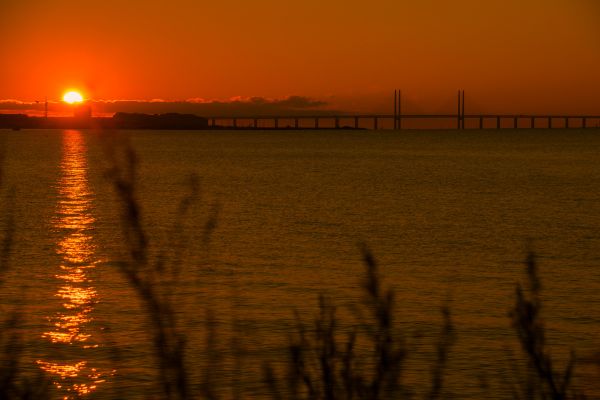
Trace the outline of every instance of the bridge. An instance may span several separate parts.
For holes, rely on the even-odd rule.
[[[583,129],[600,127],[600,115],[585,115],[503,114],[406,114],[402,115],[386,114],[341,114],[339,115],[306,115],[300,116],[292,115],[246,116],[214,116],[208,117],[209,127],[215,128],[246,129],[391,129],[400,130],[404,128],[417,129],[421,126],[433,126],[450,129],[509,129],[526,128],[549,129],[558,128],[565,129],[574,128]]]
[[[491,129],[544,128],[548,129],[557,128],[565,129],[574,128],[584,129],[592,127],[598,128],[600,124],[600,115],[555,115],[521,114],[465,114],[465,90],[459,90],[457,94],[457,108],[455,114],[402,114],[401,90],[394,90],[393,114],[350,114],[328,115],[282,115],[260,116],[214,116],[208,117],[209,127],[215,128],[248,129],[359,129],[389,129],[400,130],[408,124],[411,129],[418,129],[426,125],[449,129]]]

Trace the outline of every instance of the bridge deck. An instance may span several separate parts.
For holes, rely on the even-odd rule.
[[[302,129],[337,128],[348,127],[366,129],[401,129],[403,120],[419,120],[423,121],[446,120],[455,121],[457,129],[510,128],[582,128],[600,127],[600,115],[524,114],[467,114],[463,115],[453,114],[404,114],[400,115],[386,114],[333,114],[331,115],[272,115],[250,116],[215,116],[207,117],[211,126],[216,127],[243,128],[265,128],[276,129],[280,127]],[[282,126],[281,122],[293,122],[293,125]],[[535,123],[539,121],[544,121],[543,127]],[[527,121],[527,126],[523,126],[523,121]],[[489,127],[491,119],[494,125]],[[417,126],[410,129],[419,129]],[[353,122],[348,124],[348,120]],[[342,122],[346,123],[342,127]]]

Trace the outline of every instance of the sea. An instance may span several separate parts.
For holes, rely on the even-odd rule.
[[[205,393],[208,386],[216,398],[271,398],[263,374],[268,366],[283,377],[290,359],[290,346],[303,330],[309,336],[318,320],[320,299],[336,306],[339,344],[351,330],[363,336],[362,349],[369,353],[369,320],[365,254],[373,255],[383,293],[393,293],[393,327],[398,345],[407,353],[401,380],[407,392],[418,398],[430,392],[438,345],[445,336],[443,309],[449,310],[453,329],[444,370],[443,394],[460,398],[513,398],[527,376],[527,363],[511,319],[518,284],[528,293],[527,256],[534,253],[541,284],[539,295],[547,349],[557,371],[564,371],[572,351],[576,354],[575,383],[585,393],[600,395],[600,367],[594,364],[600,353],[600,130],[596,129],[408,130],[123,131],[47,130],[0,131],[0,237],[1,241],[0,302],[5,344],[12,337],[7,355],[19,360],[18,373],[31,381],[49,380],[53,398],[96,398],[161,399],[154,341],[155,318],[125,272],[141,258],[144,267],[136,272],[157,290],[159,300],[172,305],[168,328],[185,339],[185,363],[193,393]]]

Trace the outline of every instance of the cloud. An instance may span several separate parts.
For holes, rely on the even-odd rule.
[[[0,100],[0,105],[4,105],[6,104],[9,108],[11,105],[24,104],[24,102],[18,100],[12,99],[3,99],[5,100]]]
[[[283,100],[279,100],[277,103],[281,106],[294,108],[298,109],[311,108],[316,108],[328,105],[325,101],[314,100],[306,97],[298,96],[291,96]]]
[[[132,112],[153,114],[168,113],[188,113],[203,116],[239,116],[300,115],[316,114],[327,115],[337,111],[331,110],[327,102],[302,96],[290,96],[282,99],[271,99],[263,97],[236,97],[226,100],[209,100],[202,98],[194,98],[181,101],[169,101],[161,99],[143,100],[93,100],[91,103],[94,115],[103,116],[109,116],[117,112]],[[19,112],[34,115],[41,115],[44,110],[44,102],[23,102],[15,100],[0,100],[0,113],[14,113]],[[72,112],[70,106],[60,102],[48,102],[49,115],[68,115]]]

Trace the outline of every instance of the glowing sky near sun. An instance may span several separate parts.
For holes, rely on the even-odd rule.
[[[237,96],[262,96],[270,99],[298,95],[325,100],[338,108],[371,110],[389,106],[392,89],[402,88],[408,102],[432,109],[452,105],[457,88],[468,92],[469,106],[490,111],[557,112],[598,112],[600,101],[600,4],[595,0],[422,0],[418,1],[396,0],[294,0],[150,1],[2,0],[0,7],[0,99],[36,100],[47,96],[58,101],[66,88],[75,87],[95,99],[185,100],[190,98],[227,99]]]

